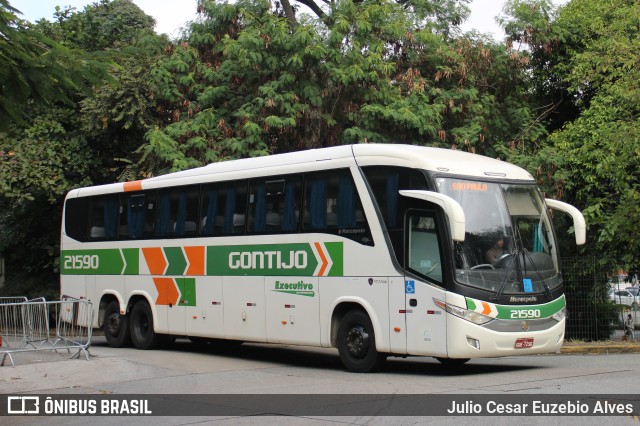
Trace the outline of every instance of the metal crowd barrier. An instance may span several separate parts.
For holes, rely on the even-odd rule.
[[[0,352],[2,359],[0,366],[4,366],[7,359],[14,365],[13,354],[25,352],[48,350],[55,351],[66,349],[68,353],[72,353],[71,358],[79,357],[82,353],[88,361],[90,355],[88,351],[91,342],[93,311],[91,301],[64,296],[59,301],[47,301],[43,298],[28,300],[24,297],[14,298],[0,298]]]

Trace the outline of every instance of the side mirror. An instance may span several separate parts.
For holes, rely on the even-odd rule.
[[[561,211],[566,213],[570,215],[573,220],[576,243],[577,245],[581,245],[585,244],[586,240],[586,224],[584,218],[582,214],[578,209],[571,205],[557,200],[549,199],[545,200],[549,208]]]
[[[448,218],[449,222],[450,230],[453,240],[462,242],[465,238],[465,233],[466,221],[464,211],[458,202],[451,197],[438,193],[430,191],[408,190],[400,190],[399,193],[403,196],[422,200],[437,204],[443,209]]]

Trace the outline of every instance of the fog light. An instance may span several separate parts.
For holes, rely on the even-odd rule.
[[[480,348],[480,344],[479,340],[469,337],[467,337],[467,341],[469,345],[479,350]]]
[[[553,314],[552,317],[555,320],[559,322],[566,318],[566,308],[562,308],[561,310]]]

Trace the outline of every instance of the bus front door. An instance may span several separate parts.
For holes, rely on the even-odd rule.
[[[446,356],[446,313],[435,305],[435,299],[445,300],[445,291],[443,287],[443,270],[439,229],[442,223],[433,211],[409,210],[406,216],[405,259],[405,297],[407,344],[407,354],[437,356]]]

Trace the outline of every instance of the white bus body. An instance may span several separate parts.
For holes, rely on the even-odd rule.
[[[110,346],[133,344],[140,349],[154,348],[169,336],[187,336],[198,342],[214,339],[335,347],[348,370],[364,372],[377,368],[388,354],[434,356],[444,362],[463,362],[470,358],[557,352],[562,344],[565,326],[563,293],[555,242],[544,202],[530,173],[514,165],[464,152],[404,145],[360,144],[218,163],[140,181],[74,189],[66,196],[61,241],[61,294],[92,300],[96,310],[94,326],[104,328]],[[547,205],[572,214],[577,244],[584,243],[584,222],[579,210],[551,199]],[[502,251],[500,258],[489,261],[486,253]]]

